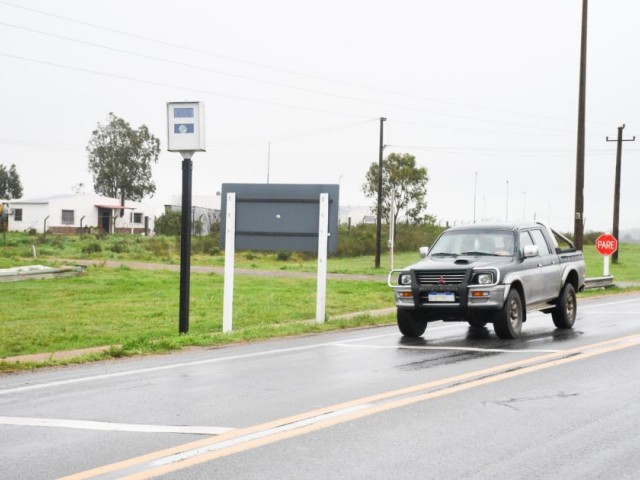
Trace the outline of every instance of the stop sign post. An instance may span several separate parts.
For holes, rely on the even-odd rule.
[[[616,238],[612,234],[605,233],[596,238],[595,246],[596,250],[604,257],[604,269],[603,276],[609,276],[609,270],[610,256],[616,251],[618,247],[618,243]]]

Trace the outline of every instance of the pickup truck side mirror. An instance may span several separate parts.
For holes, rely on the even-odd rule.
[[[424,259],[428,255],[429,249],[429,247],[425,247],[427,246],[423,247],[420,247],[419,249],[420,257]]]
[[[539,247],[536,245],[526,245],[524,248],[524,258],[534,257],[539,255]]]

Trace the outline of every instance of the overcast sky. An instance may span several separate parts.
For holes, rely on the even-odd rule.
[[[575,192],[581,0],[416,0],[374,1],[324,0],[217,1],[113,0],[106,2],[79,0],[0,0],[0,98],[0,164],[17,166],[26,199],[71,192],[73,185],[83,182],[93,191],[85,148],[93,131],[112,111],[136,128],[145,123],[162,142],[162,152],[153,172],[158,191],[151,201],[162,206],[181,192],[181,155],[166,151],[166,101],[198,100],[206,104],[207,151],[193,156],[193,196],[214,195],[222,183],[266,183],[268,174],[271,183],[340,183],[341,205],[368,205],[361,188],[369,164],[378,160],[379,118],[385,116],[385,153],[411,153],[428,172],[428,213],[452,224],[476,220],[539,219],[572,232]],[[638,141],[623,143],[620,229],[640,227],[640,29],[640,3],[636,0],[591,0],[589,7],[585,189],[586,230],[612,230],[616,144],[605,140],[617,138],[617,128],[625,123],[624,138],[639,137]]]

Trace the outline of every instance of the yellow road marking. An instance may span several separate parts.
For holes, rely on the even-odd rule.
[[[93,478],[119,471],[123,476],[118,477],[134,480],[151,478],[241,452],[368,416],[435,398],[444,396],[522,375],[607,353],[640,345],[640,335],[636,334],[607,341],[521,360],[396,390],[373,395],[261,424],[239,429],[217,436],[189,443],[68,476],[62,480],[75,480]],[[348,410],[362,407],[340,416],[324,419],[290,430],[278,431],[260,438],[254,438],[210,451],[215,445],[317,417],[341,410]],[[193,452],[192,456],[172,461],[171,457]]]

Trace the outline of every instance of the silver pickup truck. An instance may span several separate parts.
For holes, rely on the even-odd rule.
[[[420,337],[425,332],[428,322],[437,320],[452,321],[466,321],[473,327],[483,327],[489,323],[493,324],[496,335],[505,339],[518,338],[529,311],[540,311],[551,314],[555,326],[560,329],[571,329],[576,319],[577,307],[576,292],[583,290],[585,283],[585,265],[583,255],[569,239],[541,223],[532,222],[512,224],[478,224],[458,226],[445,230],[429,248],[423,246],[420,250],[422,261],[403,269],[390,271],[387,284],[394,290],[398,326],[403,336]]]

